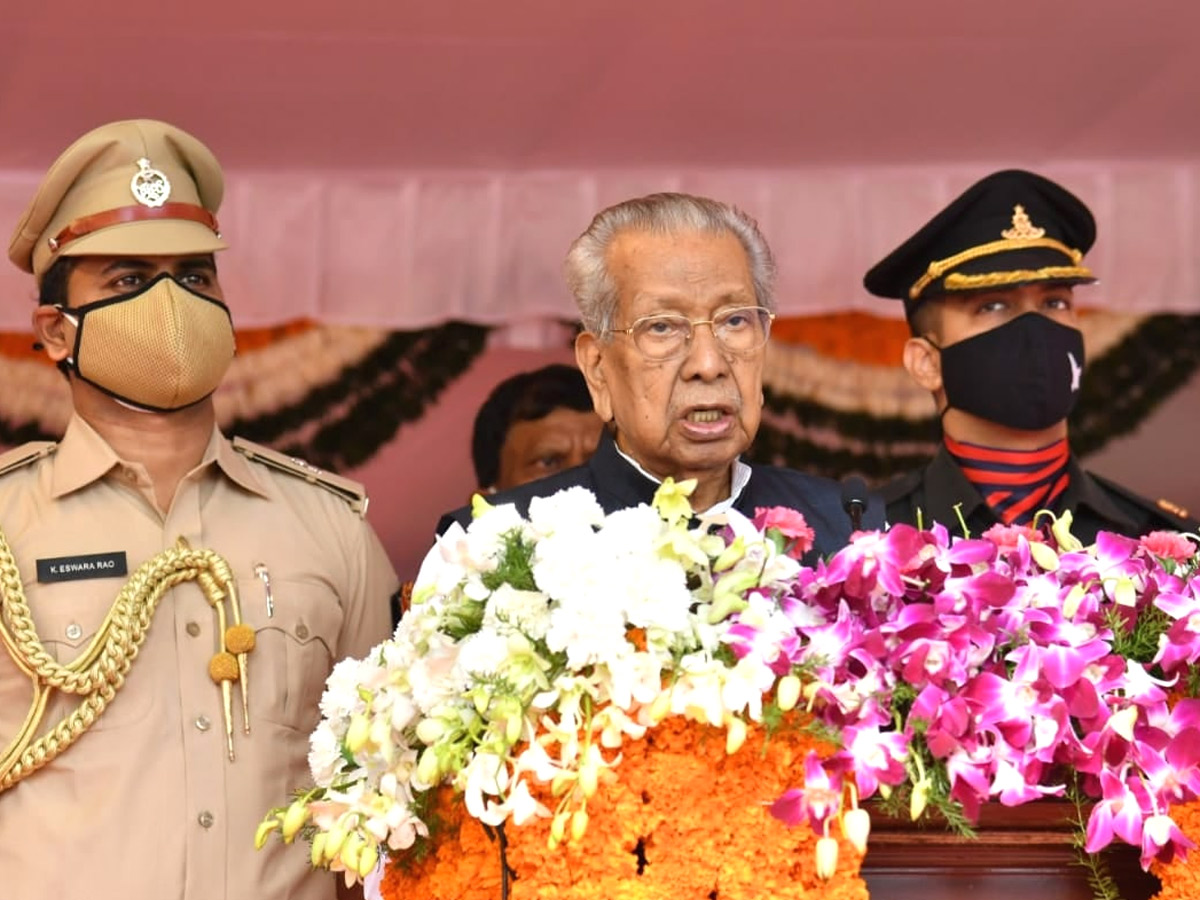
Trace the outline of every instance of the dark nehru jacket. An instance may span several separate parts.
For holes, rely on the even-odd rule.
[[[1068,464],[1069,486],[1054,505],[1054,510],[1071,510],[1073,516],[1072,533],[1087,545],[1093,542],[1098,531],[1106,531],[1137,537],[1156,530],[1196,531],[1200,524],[1188,516],[1187,511],[1167,501],[1150,501],[1113,482],[1086,472],[1073,456]],[[901,476],[881,489],[885,501],[888,522],[928,526],[935,522],[943,524],[954,534],[961,533],[957,504],[972,537],[976,537],[1000,521],[943,445],[927,467]]]
[[[835,482],[782,467],[751,465],[751,477],[733,506],[746,516],[753,516],[757,507],[782,506],[800,511],[815,534],[814,548],[803,561],[811,564],[817,557],[830,555],[846,545],[852,530],[850,520],[842,505],[840,486]],[[593,493],[606,513],[651,502],[659,484],[644,475],[621,456],[612,437],[605,431],[594,455],[586,464],[491,496],[488,501],[493,504],[514,503],[524,515],[532,498],[551,495],[572,486],[582,486]],[[880,529],[884,525],[882,500],[873,495],[862,517],[862,529]],[[436,530],[441,535],[455,520],[465,528],[471,521],[470,507],[463,507],[442,517]]]

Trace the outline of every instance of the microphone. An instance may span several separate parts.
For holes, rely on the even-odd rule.
[[[851,475],[841,481],[841,498],[842,506],[850,518],[853,531],[861,530],[862,517],[869,504],[869,490],[864,480],[859,475]]]

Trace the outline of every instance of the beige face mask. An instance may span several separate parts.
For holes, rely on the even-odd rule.
[[[222,302],[191,291],[164,273],[137,292],[96,301],[74,309],[59,309],[77,328],[73,353],[67,362],[79,378],[124,403],[147,411],[164,412],[182,409],[205,399],[216,389],[234,356],[235,343],[229,310]]]

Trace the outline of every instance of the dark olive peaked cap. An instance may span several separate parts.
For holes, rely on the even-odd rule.
[[[942,294],[1000,288],[1036,282],[1084,283],[1096,280],[1081,261],[1095,240],[1095,221],[1089,209],[1074,195],[1054,182],[1028,171],[1008,170],[993,173],[974,184],[864,275],[864,287],[875,296],[904,300],[909,316],[922,299]]]

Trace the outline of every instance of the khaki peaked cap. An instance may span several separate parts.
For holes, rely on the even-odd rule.
[[[223,175],[216,157],[203,143],[179,128],[160,121],[141,119],[109,123],[93,130],[75,142],[53,163],[16,227],[9,246],[9,257],[15,265],[39,278],[61,256],[155,256],[213,252],[224,248],[215,217],[224,193]]]

